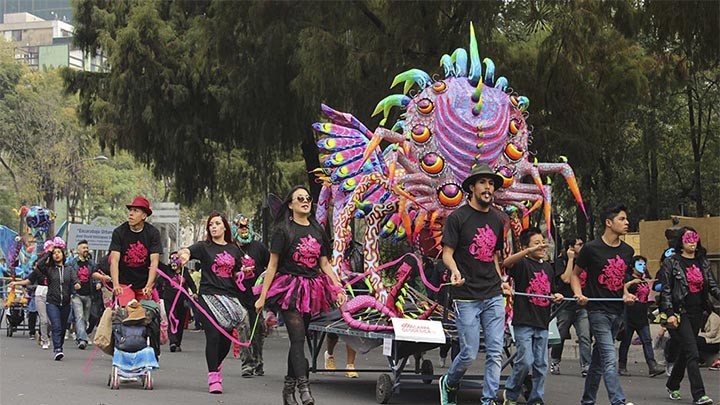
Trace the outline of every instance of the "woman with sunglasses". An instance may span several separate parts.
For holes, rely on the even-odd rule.
[[[679,390],[681,382],[687,369],[694,405],[712,404],[713,400],[706,395],[698,364],[699,357],[697,343],[698,332],[703,325],[703,311],[709,309],[708,294],[720,300],[720,289],[710,270],[710,265],[698,234],[693,228],[685,226],[676,243],[675,254],[664,261],[660,272],[662,286],[660,307],[661,317],[671,336],[672,340],[678,342],[680,353],[665,386],[671,400],[681,400]]]
[[[275,220],[275,228],[270,247],[270,257],[259,298],[254,305],[259,313],[266,303],[278,307],[281,312],[287,328],[290,345],[288,357],[288,369],[283,390],[283,404],[288,405],[298,405],[295,396],[295,389],[297,385],[302,405],[310,405],[315,403],[310,392],[304,348],[306,332],[311,316],[330,310],[334,301],[341,306],[346,300],[346,296],[329,263],[330,248],[327,237],[314,216],[311,197],[307,188],[297,185],[290,192],[284,201]]]

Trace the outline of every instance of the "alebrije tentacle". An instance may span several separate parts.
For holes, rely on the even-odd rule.
[[[383,126],[387,120],[389,114],[392,107],[400,107],[404,108],[408,105],[411,100],[409,96],[395,94],[386,97],[378,103],[373,112],[372,115],[373,117],[383,111],[384,118],[380,122],[380,126]]]
[[[489,58],[486,58],[482,61],[485,65],[485,76],[484,83],[488,86],[493,86],[494,84],[494,78],[495,66],[493,61]]]
[[[407,71],[399,74],[398,74],[394,79],[390,87],[391,88],[395,87],[398,83],[404,82],[403,94],[407,94],[410,89],[414,84],[418,84],[422,88],[427,87],[432,81],[431,77],[425,72],[419,69],[411,69]]]
[[[395,123],[391,129],[391,130],[396,132],[403,133],[405,128],[405,121],[403,120],[399,120],[395,122]]]
[[[469,73],[468,78],[473,86],[476,86],[480,81],[482,77],[482,68],[480,60],[476,37],[473,24],[471,22],[470,27],[470,58],[471,64]]]
[[[462,77],[466,76],[467,72],[467,52],[462,48],[458,48],[452,53],[451,58],[455,65],[455,73],[456,77]]]
[[[500,90],[505,91],[507,88],[508,84],[508,80],[504,76],[500,76],[495,83],[494,87],[497,89],[502,89]]]
[[[454,64],[450,55],[446,54],[445,54],[441,57],[440,62],[440,66],[442,66],[444,70],[445,78],[449,78],[451,76],[455,75],[455,69]]]

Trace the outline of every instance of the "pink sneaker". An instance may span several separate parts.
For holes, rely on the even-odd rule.
[[[209,392],[213,394],[220,394],[223,392],[222,383],[222,376],[220,372],[208,372],[208,380]]]

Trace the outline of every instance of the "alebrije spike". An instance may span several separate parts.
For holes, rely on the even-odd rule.
[[[530,104],[530,99],[525,96],[520,96],[517,98],[518,102],[518,106],[521,111],[526,111]]]
[[[486,58],[482,61],[485,65],[485,76],[484,83],[488,86],[493,86],[494,84],[494,76],[495,66],[493,61],[489,58]]]
[[[472,96],[471,97],[472,101],[477,103],[481,99],[483,90],[483,85],[482,83],[478,83],[478,84],[474,91]]]
[[[467,52],[462,48],[457,48],[451,56],[452,60],[455,64],[455,73],[456,77],[462,77],[466,76],[467,72]]]
[[[445,54],[441,57],[440,62],[440,66],[442,66],[444,70],[445,78],[447,78],[455,74],[455,69],[451,56],[447,54]]]
[[[500,76],[495,83],[494,87],[503,91],[505,91],[508,85],[508,81],[504,76]]]
[[[480,115],[481,112],[483,107],[483,101],[482,96],[481,94],[477,102],[477,104],[473,107],[472,111],[473,115],[477,116]],[[479,83],[478,86],[482,86],[482,83]]]
[[[559,161],[562,163],[568,163],[568,160],[566,156],[562,155],[560,156],[559,157]]]
[[[468,77],[470,83],[474,86],[481,80],[482,76],[482,70],[476,38],[473,24],[471,21],[470,26],[470,59],[471,63],[470,70]]]
[[[403,120],[397,120],[391,129],[393,131],[400,132],[398,133],[403,133],[404,131],[405,125],[405,121]]]
[[[403,94],[407,94],[407,93],[414,84],[418,84],[422,88],[427,87],[432,81],[431,77],[425,72],[419,69],[411,69],[407,71],[399,74],[398,74],[394,79],[390,87],[391,89],[401,82],[405,83],[404,85]]]
[[[384,118],[381,120],[380,125],[382,126],[386,123],[390,110],[394,107],[400,107],[405,108],[411,100],[408,96],[395,94],[386,97],[378,103],[372,114],[373,117],[383,111]]]

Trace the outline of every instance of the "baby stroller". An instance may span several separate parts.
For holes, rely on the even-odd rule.
[[[113,316],[112,329],[114,346],[113,357],[113,366],[107,382],[111,389],[119,389],[121,382],[140,381],[144,389],[149,390],[154,389],[153,370],[160,368],[157,359],[159,352],[159,322],[160,312],[156,302],[143,300],[137,307],[142,308],[143,312],[132,308],[132,303],[126,307],[117,309]],[[142,312],[142,316],[138,313]]]
[[[25,309],[27,301],[24,290],[22,288],[18,289],[12,289],[5,304],[6,307],[5,314],[7,326],[6,333],[8,337],[12,337],[13,333],[18,330],[24,325],[25,319]]]

